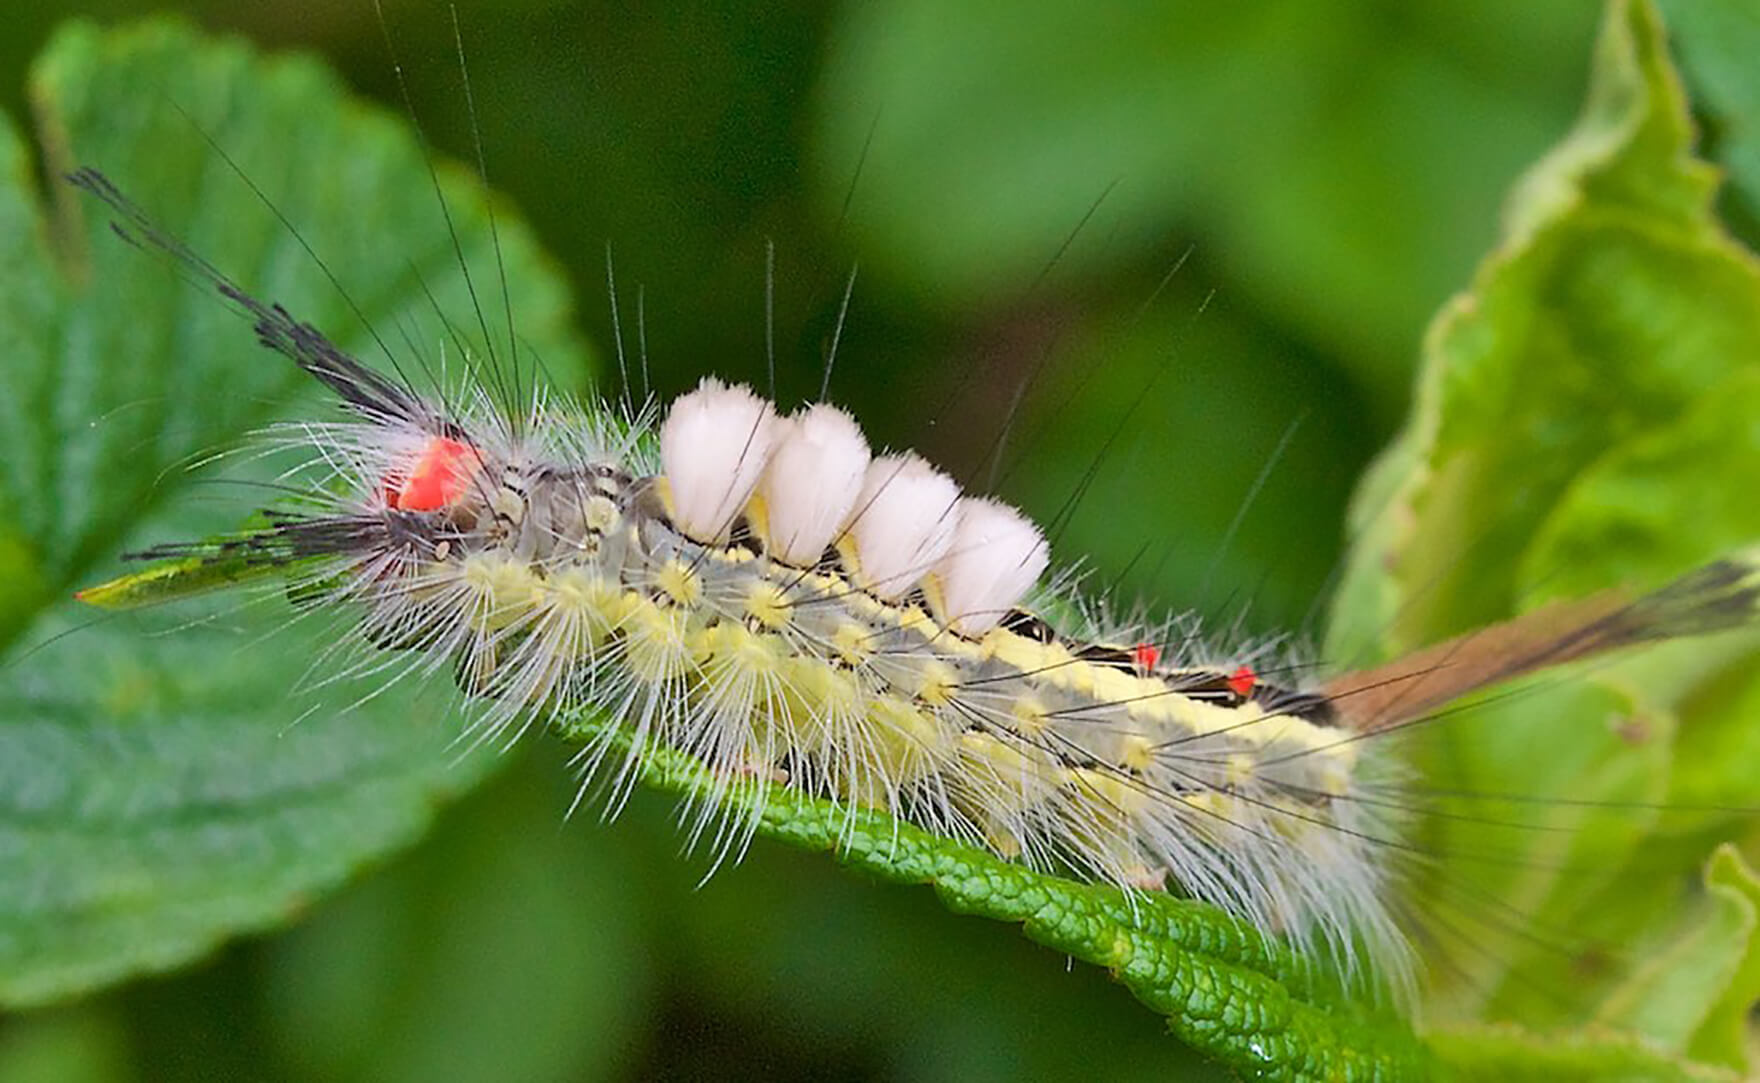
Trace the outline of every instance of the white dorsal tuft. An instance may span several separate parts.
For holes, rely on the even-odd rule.
[[[965,635],[980,635],[995,626],[1028,592],[1048,565],[1048,545],[1038,527],[1013,507],[988,499],[967,497],[960,501],[953,544],[933,569],[939,583],[939,603],[944,611],[937,615],[943,625]]]
[[[771,404],[742,385],[729,386],[707,377],[691,392],[674,400],[659,433],[662,465],[670,487],[676,526],[686,535],[700,542],[726,542],[731,526],[752,495],[771,456],[776,437],[777,419]]]
[[[884,599],[897,599],[909,591],[948,551],[953,542],[960,494],[956,484],[916,454],[882,456],[869,464],[848,531],[857,551],[863,586]]]
[[[820,403],[807,408],[778,423],[776,447],[758,489],[766,504],[766,551],[791,565],[807,566],[815,563],[844,527],[856,506],[871,455],[865,439],[857,423],[845,411]]]

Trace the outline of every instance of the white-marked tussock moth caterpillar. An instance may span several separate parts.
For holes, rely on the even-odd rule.
[[[488,703],[480,722],[492,742],[554,711],[590,709],[612,718],[625,762],[608,761],[609,743],[584,750],[590,772],[610,772],[615,790],[651,746],[685,751],[723,780],[771,773],[809,795],[877,809],[1041,869],[1068,869],[1125,887],[1175,886],[1304,946],[1347,957],[1360,936],[1383,973],[1404,971],[1404,940],[1388,908],[1399,826],[1359,792],[1361,737],[1407,725],[1473,692],[1542,668],[1649,641],[1740,627],[1755,617],[1760,581],[1750,557],[1715,563],[1639,600],[1604,598],[1546,611],[1308,691],[1261,680],[1249,664],[1168,657],[1162,641],[1110,642],[1051,626],[1028,602],[1078,613],[1080,603],[1035,589],[1050,559],[1044,536],[1014,508],[969,494],[914,453],[872,455],[853,418],[823,403],[783,416],[751,390],[710,379],[667,406],[658,426],[617,424],[614,403],[509,416],[487,393],[459,407],[431,399],[358,363],[282,308],[256,300],[155,225],[101,173],[82,168],[68,179],[113,210],[119,236],[170,256],[245,312],[261,340],[335,392],[351,420],[291,425],[275,438],[317,448],[324,473],[266,527],[224,540],[159,545],[136,558],[183,561],[185,570],[282,568],[306,602],[358,610],[361,636],[378,648],[411,652],[424,672],[453,669],[466,696]],[[723,846],[744,846],[740,820],[763,812],[712,795],[692,831],[718,820]],[[81,593],[95,604],[125,604],[160,581],[129,578]]]
[[[1439,646],[1392,667],[1324,683],[1281,675],[1272,663],[1198,651],[1173,634],[1097,629],[1054,597],[1025,598],[1044,543],[1017,515],[991,503],[957,504],[954,486],[918,460],[871,455],[849,419],[824,411],[779,418],[757,397],[716,387],[674,404],[656,454],[612,414],[533,409],[489,395],[444,404],[367,371],[291,318],[236,291],[270,344],[289,352],[352,404],[357,420],[283,432],[330,450],[304,505],[233,541],[161,553],[195,559],[172,575],[221,575],[303,564],[300,600],[342,602],[386,666],[456,673],[493,728],[522,725],[549,709],[601,702],[624,740],[684,751],[711,768],[699,813],[726,799],[736,816],[723,843],[741,845],[753,778],[850,807],[878,806],[999,855],[1147,890],[1170,868],[1186,891],[1225,905],[1267,931],[1347,959],[1364,947],[1382,969],[1404,939],[1391,928],[1400,883],[1386,871],[1429,850],[1394,833],[1424,789],[1409,776],[1377,779],[1369,762],[1393,751],[1382,732],[1441,709],[1464,689],[1613,646],[1742,620],[1749,600],[1745,564],[1720,564],[1637,602],[1594,602]],[[96,175],[83,175],[117,203],[125,232],[154,244],[153,235]],[[109,588],[114,597],[156,587],[138,577]],[[625,755],[605,737],[588,755]]]

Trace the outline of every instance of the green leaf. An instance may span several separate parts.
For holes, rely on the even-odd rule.
[[[266,969],[265,1014],[273,1044],[287,1055],[289,1079],[371,1079],[380,1082],[627,1079],[626,1050],[639,1043],[641,1025],[662,1009],[653,954],[641,927],[659,925],[676,938],[676,924],[657,911],[652,884],[656,841],[635,830],[592,830],[590,823],[559,824],[558,807],[566,807],[575,781],[555,768],[555,745],[537,741],[513,757],[516,765],[447,810],[433,841],[339,894],[320,916],[275,940]]]
[[[1556,1083],[1563,1080],[1581,1080],[1599,1083],[1736,1083],[1742,1076],[1654,1049],[1628,1032],[1592,1027],[1565,1034],[1537,1034],[1514,1025],[1477,1025],[1446,1028],[1432,1035],[1429,1041],[1450,1068],[1445,1078],[1482,1083]]]
[[[1332,644],[1336,657],[1383,656],[1497,620],[1544,596],[1567,596],[1607,584],[1604,569],[1552,563],[1538,570],[1516,562],[1586,469],[1678,422],[1683,412],[1749,380],[1760,329],[1760,278],[1753,256],[1728,237],[1712,213],[1715,172],[1691,156],[1685,103],[1648,8],[1616,8],[1602,42],[1591,99],[1574,133],[1524,179],[1506,213],[1507,237],[1476,274],[1472,289],[1450,302],[1430,330],[1414,415],[1353,508],[1354,531],[1360,539],[1337,608]],[[1653,583],[1717,553],[1719,539],[1760,534],[1760,512],[1744,501],[1724,501],[1716,521],[1694,525],[1719,531],[1684,564],[1677,550],[1655,561],[1647,576]],[[1698,464],[1684,489],[1717,487],[1733,463]],[[1666,546],[1683,532],[1672,529],[1647,538],[1652,546]]]
[[[839,861],[892,882],[932,885],[950,910],[1023,924],[1028,936],[1074,958],[1106,967],[1145,1004],[1168,1017],[1173,1034],[1247,1078],[1269,1080],[1423,1079],[1429,1061],[1404,1024],[1360,989],[1345,991],[1327,969],[1211,907],[1160,893],[1129,895],[1116,888],[1039,874],[976,848],[934,835],[874,810],[845,808],[769,782],[733,786],[724,807],[740,809],[762,802],[759,835],[834,854]],[[729,789],[692,757],[669,750],[655,750],[636,761],[639,781],[701,803]],[[613,756],[628,748],[628,736],[587,715],[559,719],[555,729],[569,743],[611,748]]]
[[[59,183],[40,193],[34,180],[89,163],[147,201],[152,215],[249,290],[338,335],[339,345],[374,364],[385,361],[354,305],[418,378],[423,358],[457,357],[459,345],[433,311],[471,312],[459,265],[495,267],[485,201],[467,172],[442,163],[438,176],[457,228],[457,247],[438,209],[422,152],[399,122],[350,98],[322,66],[302,58],[264,60],[243,44],[205,39],[179,24],[159,22],[108,32],[77,23],[60,33],[35,67],[30,88],[43,143],[38,164],[10,124],[0,133],[0,507],[0,641],[14,648],[0,676],[0,1005],[54,1002],[136,973],[173,968],[231,935],[280,923],[424,829],[435,805],[480,779],[494,757],[459,753],[450,694],[365,679],[300,692],[336,637],[301,623],[273,591],[222,612],[150,610],[80,625],[64,595],[132,545],[222,533],[262,496],[245,486],[204,498],[186,467],[282,416],[321,417],[323,397],[294,366],[254,344],[248,322],[111,235],[104,209]],[[518,220],[503,208],[497,224],[522,350],[574,385],[583,381],[584,351],[570,328],[566,291]],[[499,350],[499,291],[478,278]],[[233,476],[271,478],[275,463],[242,463]],[[334,270],[348,298],[329,285],[306,245]],[[247,176],[299,232],[297,238],[252,191]]]
[[[1742,0],[1660,0],[1683,72],[1693,92],[1695,114],[1703,121],[1708,154],[1729,172],[1729,183],[1723,195],[1724,211],[1751,245],[1760,237],[1760,75],[1752,60],[1760,51],[1760,10]]]
[[[1612,586],[1650,587],[1760,537],[1760,473],[1760,263],[1730,236],[1713,212],[1718,173],[1694,156],[1686,101],[1649,3],[1610,4],[1585,110],[1570,136],[1523,178],[1506,209],[1504,240],[1429,330],[1414,415],[1361,487],[1351,515],[1355,544],[1335,609],[1328,654],[1336,658],[1382,658],[1504,619],[1548,599],[1580,596]],[[1607,1028],[1558,1040],[1534,1037],[1594,1016],[1599,998],[1677,997],[1700,1005],[1753,999],[1728,968],[1670,972],[1691,992],[1615,984],[1646,958],[1645,945],[1707,935],[1691,883],[1717,839],[1751,827],[1760,789],[1747,761],[1714,754],[1750,745],[1756,673],[1753,635],[1739,633],[1656,649],[1564,679],[1543,679],[1444,724],[1417,729],[1401,746],[1429,788],[1463,795],[1419,820],[1416,837],[1439,854],[1486,855],[1418,879],[1419,898],[1469,897],[1512,920],[1473,926],[1455,952],[1439,936],[1429,1019],[1513,1018],[1531,1028],[1505,1050],[1533,1054],[1533,1077],[1561,1078],[1569,1066],[1639,1076],[1634,1042],[1683,1043],[1680,1021],[1607,1008],[1634,1035]],[[1565,803],[1503,801],[1471,794],[1566,799]],[[1473,1043],[1439,1038],[1454,1053]]]
[[[1602,1022],[1646,1035],[1662,1048],[1744,1073],[1750,1069],[1750,1054],[1746,1047],[1746,1022],[1753,1004],[1760,998],[1760,886],[1760,881],[1734,848],[1726,845],[1716,850],[1704,874],[1711,914],[1683,931],[1675,941],[1654,953],[1644,967],[1606,998],[1600,1012]]]

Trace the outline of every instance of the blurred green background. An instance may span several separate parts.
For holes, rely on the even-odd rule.
[[[1055,551],[1125,603],[1203,609],[1224,632],[1317,634],[1351,483],[1399,422],[1424,322],[1495,240],[1502,193],[1567,128],[1581,98],[1598,5],[1497,2],[1465,5],[1285,0],[1257,5],[1020,3],[989,19],[928,0],[888,4],[614,5],[471,1],[458,8],[491,182],[519,205],[573,280],[585,331],[611,357],[604,252],[612,247],[631,354],[638,286],[654,392],[665,399],[709,373],[765,384],[765,244],[775,243],[776,394],[785,404],[816,396],[847,276],[859,269],[830,387],[881,444],[916,447],[1051,524]],[[575,785],[556,748],[533,741],[495,781],[444,813],[430,838],[276,936],[237,942],[197,966],[66,1007],[0,1020],[0,1080],[830,1078],[953,1079],[1206,1077],[1123,991],[998,926],[946,914],[928,892],[869,886],[819,858],[764,845],[699,887],[707,862],[683,857],[665,801],[639,794],[616,826],[562,816]],[[387,45],[369,0],[181,5],[206,28],[324,54],[358,90],[401,108]],[[414,0],[387,0],[388,31],[427,136],[466,157],[472,141],[447,8]],[[76,13],[113,21],[159,7],[42,2],[12,13],[0,49],[5,108],[22,117],[24,68],[58,21]]]

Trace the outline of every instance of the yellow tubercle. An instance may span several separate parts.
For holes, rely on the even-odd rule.
[[[855,621],[845,621],[838,625],[832,637],[832,646],[841,660],[851,667],[865,666],[873,656],[875,638],[871,630]]]
[[[853,677],[848,673],[821,661],[796,655],[784,655],[778,659],[777,681],[769,682],[757,705],[757,726],[787,733],[787,747],[810,753],[822,751],[835,740],[847,740],[847,728],[859,714],[860,696]]]
[[[625,592],[613,581],[607,580],[590,570],[578,566],[566,568],[542,584],[542,604],[566,619],[571,626],[581,629],[575,654],[582,653],[605,642],[622,613],[621,599]]]
[[[1144,772],[1154,766],[1156,745],[1154,741],[1142,734],[1131,734],[1122,738],[1119,743],[1119,761],[1121,766],[1131,771]]]
[[[867,712],[873,739],[866,750],[876,773],[898,786],[924,776],[945,754],[948,741],[941,723],[930,713],[918,705],[892,694],[881,694],[871,698]]]
[[[933,707],[946,706],[959,691],[960,683],[957,672],[948,663],[937,660],[930,660],[923,663],[917,668],[918,684],[912,691],[919,701]]]
[[[687,638],[687,648],[693,661],[700,668],[708,667],[722,646],[723,638],[727,626],[719,624],[701,626],[689,632]]]
[[[1003,791],[1020,795],[1023,807],[1043,799],[1058,782],[1060,768],[1052,757],[1041,748],[1023,741],[1006,739],[989,733],[965,730],[959,737],[960,756],[981,773],[988,775],[991,782]]]
[[[1015,697],[1010,708],[1010,713],[1016,722],[1016,727],[1020,733],[1029,738],[1037,738],[1044,733],[1049,723],[1046,706],[1038,697],[1028,694]]]
[[[701,580],[696,571],[682,561],[675,558],[667,561],[655,575],[655,587],[678,606],[687,609],[695,606],[702,596]]]
[[[776,585],[758,578],[752,584],[745,601],[745,614],[764,627],[774,631],[786,628],[792,618],[792,607],[784,591]]]
[[[710,628],[706,628],[695,635],[706,639],[713,633],[711,644],[704,656],[712,656],[716,663],[736,670],[743,674],[766,678],[777,674],[788,651],[780,637],[771,634],[754,632],[741,624],[723,623]]]
[[[505,628],[529,613],[541,595],[543,584],[524,562],[512,560],[493,551],[469,555],[460,563],[459,578],[477,597],[477,605],[473,614],[473,622],[481,631],[493,631]]]
[[[1105,810],[1105,814],[1122,823],[1142,814],[1150,806],[1151,796],[1148,789],[1142,782],[1114,771],[1084,767],[1070,770],[1065,773],[1065,783],[1068,788]]]
[[[636,679],[652,683],[678,679],[688,672],[692,663],[692,646],[686,639],[687,623],[683,610],[663,608],[646,598],[639,598],[638,603],[627,614],[622,626],[625,664]]]

